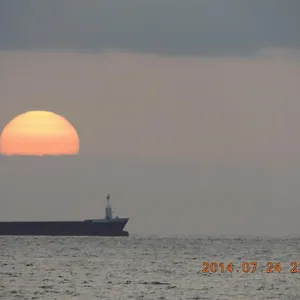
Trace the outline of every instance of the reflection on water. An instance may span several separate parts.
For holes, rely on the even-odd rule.
[[[0,299],[7,299],[245,299],[300,299],[300,273],[291,273],[291,262],[300,262],[299,239],[295,238],[275,239],[246,238],[170,237],[158,237],[134,236],[127,238],[80,237],[0,237]],[[272,273],[267,273],[269,261],[274,263]],[[208,262],[209,273],[204,273],[204,262]],[[279,261],[281,265],[280,273],[274,268]],[[233,263],[232,273],[228,267],[229,261]],[[250,265],[249,273],[245,272]],[[218,264],[211,265],[212,261]]]

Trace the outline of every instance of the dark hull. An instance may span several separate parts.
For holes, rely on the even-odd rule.
[[[0,235],[8,235],[41,236],[129,236],[128,232],[123,230],[128,220],[126,217],[121,219],[105,220],[95,220],[77,221],[37,222],[39,221],[31,222],[0,222]]]

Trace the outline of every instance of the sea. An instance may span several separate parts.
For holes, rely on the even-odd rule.
[[[133,235],[128,237],[0,237],[0,299],[60,299],[140,299],[185,299],[300,299],[300,237],[273,238],[261,237],[154,236]]]

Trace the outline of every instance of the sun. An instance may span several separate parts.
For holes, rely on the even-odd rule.
[[[79,146],[80,144],[79,137],[76,130],[69,121],[67,121],[64,117],[49,111],[30,111],[17,116],[8,123],[3,130],[0,139],[0,153],[7,155],[74,155],[79,153]]]

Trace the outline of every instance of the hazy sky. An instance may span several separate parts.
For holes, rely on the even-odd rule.
[[[45,158],[0,157],[0,219],[79,219],[104,216],[104,194],[111,191],[113,203],[119,215],[130,217],[128,231],[143,233],[240,234],[298,234],[300,226],[298,215],[300,208],[300,140],[299,136],[300,122],[300,68],[299,1],[146,1],[28,1],[2,0],[0,4],[0,128],[15,116],[28,110],[50,110],[66,117],[77,128],[81,141],[81,154],[75,157]]]

